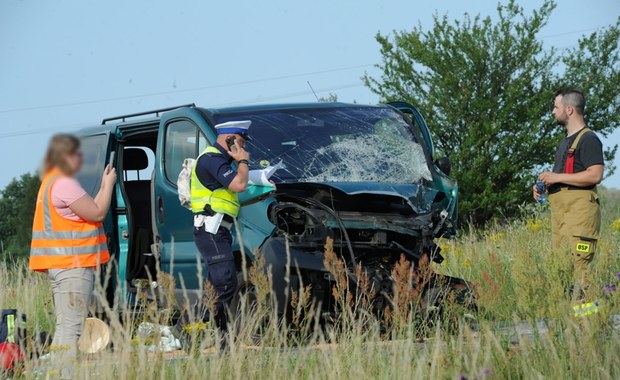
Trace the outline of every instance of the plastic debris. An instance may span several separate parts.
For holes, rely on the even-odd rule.
[[[143,341],[147,341],[150,339],[158,343],[147,346],[147,350],[151,352],[157,351],[166,352],[175,351],[181,349],[181,343],[172,333],[172,327],[147,322],[143,322],[137,327],[136,336]]]

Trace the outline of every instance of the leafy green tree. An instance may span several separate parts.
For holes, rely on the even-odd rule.
[[[378,79],[365,74],[363,79],[368,87],[386,101],[405,100],[417,106],[425,116],[434,137],[438,154],[449,156],[452,160],[453,174],[458,180],[461,195],[460,212],[463,220],[481,224],[494,217],[515,215],[521,204],[531,200],[531,186],[538,171],[552,162],[557,144],[565,129],[556,124],[550,114],[554,91],[565,84],[580,87],[587,93],[586,118],[590,127],[604,136],[609,135],[620,123],[620,79],[619,40],[620,20],[614,25],[582,38],[576,48],[561,50],[545,48],[539,35],[555,8],[555,2],[548,0],[529,15],[514,0],[505,5],[498,5],[498,18],[464,15],[463,19],[451,21],[447,16],[434,16],[434,27],[428,31],[417,25],[410,31],[395,31],[392,36],[378,34],[376,38],[382,52],[381,75]],[[607,174],[613,172],[612,162],[616,147],[606,148]]]
[[[317,100],[320,102],[338,102],[338,98],[337,94],[329,93],[327,97],[321,97]]]
[[[558,80],[560,85],[567,86],[578,84],[586,93],[586,104],[585,117],[589,126],[604,136],[611,134],[620,124],[620,17],[615,25],[607,28],[602,31],[580,38],[578,48],[569,49],[560,57],[566,68]],[[613,162],[618,146],[617,144],[605,150],[606,168],[607,175],[611,175],[616,169]]]
[[[0,192],[0,241],[2,244],[4,259],[9,258],[11,259],[28,256],[30,245],[32,225],[37,194],[40,184],[38,176],[31,174],[24,174],[7,185],[5,189]]]

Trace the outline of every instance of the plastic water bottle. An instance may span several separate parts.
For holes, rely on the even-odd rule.
[[[541,180],[537,180],[536,183],[536,187],[537,191],[540,195],[539,199],[538,200],[539,203],[544,203],[547,199],[546,187],[545,183]]]

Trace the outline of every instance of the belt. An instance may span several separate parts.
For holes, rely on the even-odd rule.
[[[558,185],[560,186],[553,185],[548,189],[548,193],[550,194],[554,194],[563,190],[591,190],[595,189],[596,186],[582,187],[563,185]]]
[[[234,218],[230,216],[225,214],[220,224],[220,226],[225,228],[229,230],[231,230],[234,224]],[[210,216],[215,214],[208,215],[210,214],[202,213],[197,213],[193,215],[203,215]]]

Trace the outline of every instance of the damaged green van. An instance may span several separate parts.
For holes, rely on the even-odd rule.
[[[215,124],[237,120],[251,120],[252,141],[247,144],[251,159],[250,170],[281,163],[281,167],[272,178],[277,188],[250,186],[240,197],[242,207],[233,232],[233,248],[240,277],[238,293],[243,296],[254,286],[241,276],[244,265],[252,265],[255,253],[260,251],[273,280],[273,293],[280,313],[286,313],[286,295],[302,284],[312,284],[312,299],[326,314],[334,310],[331,288],[334,280],[323,264],[323,250],[328,237],[350,271],[360,264],[381,297],[392,293],[391,270],[402,254],[416,266],[423,257],[440,263],[443,259],[434,239],[455,235],[457,204],[457,183],[450,175],[450,161],[444,157],[435,161],[433,143],[425,121],[416,108],[406,103],[393,103],[374,106],[337,103],[311,103],[287,105],[267,105],[214,109],[201,108],[193,104],[103,119],[102,124],[79,131],[86,160],[78,179],[91,194],[96,193],[105,166],[115,151],[114,165],[119,173],[113,204],[105,222],[114,280],[108,284],[108,301],[115,304],[133,302],[138,286],[146,281],[155,287],[163,274],[174,276],[178,300],[194,300],[199,297],[205,266],[193,242],[191,212],[179,203],[176,183],[185,158],[194,158],[216,139]],[[470,285],[459,279],[434,275],[423,291],[437,290],[439,286],[466,290]]]

